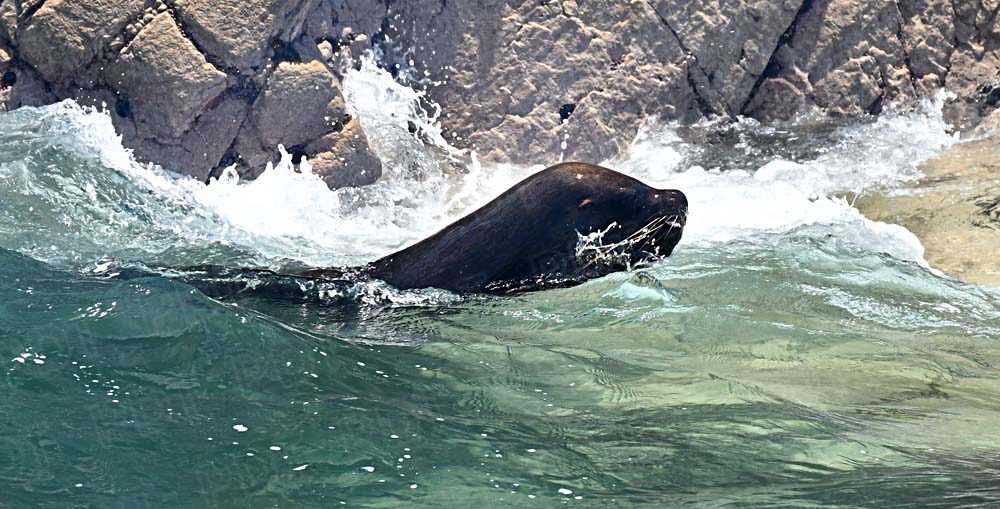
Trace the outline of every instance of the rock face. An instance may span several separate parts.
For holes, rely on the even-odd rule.
[[[168,13],[161,13],[145,26],[117,58],[107,68],[104,80],[130,101],[137,137],[176,141],[183,135],[211,101],[222,94],[226,87],[226,74],[213,67],[184,35]],[[149,90],[158,90],[158,94],[148,94]]]
[[[104,47],[106,40],[118,34],[130,22],[141,16],[144,7],[143,0],[96,0],[84,2],[77,0],[50,0],[38,6],[37,11],[20,26],[17,32],[17,41],[21,57],[35,68],[41,77],[50,82],[59,82],[77,78],[87,65],[95,59]],[[17,2],[4,2],[12,5]]]
[[[194,40],[207,53],[219,61],[242,70],[261,67],[269,51],[271,42],[276,39],[280,43],[289,43],[301,33],[307,16],[321,0],[175,0],[175,9]]]
[[[944,87],[969,95],[978,84],[998,80],[1000,50],[995,1],[955,0],[679,0],[562,2],[413,0],[391,3],[383,33],[399,50],[389,56],[403,67],[413,58],[417,76],[427,71],[429,81],[445,83],[430,89],[431,97],[446,107],[443,123],[459,143],[477,148],[484,159],[537,163],[563,154],[566,158],[599,160],[621,151],[647,116],[686,121],[701,117],[746,115],[764,120],[786,119],[807,112],[839,116],[877,113],[890,101],[916,97]],[[346,19],[356,19],[358,8],[343,1]]]
[[[332,7],[326,0],[165,0],[14,0],[0,2],[0,97],[3,109],[41,105],[69,98],[87,105],[107,107],[124,140],[139,158],[205,180],[233,163],[244,176],[253,177],[278,156],[278,144],[283,144],[299,154],[323,160],[322,169],[332,187],[368,183],[381,174],[381,165],[372,154],[360,126],[348,134],[346,113],[333,58],[335,38],[325,32],[312,37],[304,34],[310,19],[326,18],[325,30],[333,30]],[[330,55],[324,56],[318,45],[326,41]],[[306,151],[314,143],[314,153]],[[336,158],[329,154],[336,147]]]
[[[332,187],[370,184],[382,171],[358,121],[346,115],[340,79],[361,53],[375,45],[385,67],[442,107],[441,124],[455,145],[475,149],[482,160],[542,164],[562,158],[598,161],[622,152],[647,117],[688,122],[708,117],[751,116],[765,121],[787,119],[803,113],[834,116],[877,114],[889,103],[912,100],[944,87],[971,98],[982,85],[1000,82],[1000,31],[997,0],[544,0],[21,0],[0,1],[0,101],[5,110],[72,98],[88,104],[107,104],[126,144],[140,157],[205,180],[233,163],[245,177],[254,177],[278,154],[278,144],[307,159]],[[959,113],[970,126],[992,111],[976,98]]]

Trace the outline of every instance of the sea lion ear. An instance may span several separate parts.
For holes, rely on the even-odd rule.
[[[587,198],[580,202],[580,203],[577,208],[583,208],[591,204],[592,202],[591,198]]]

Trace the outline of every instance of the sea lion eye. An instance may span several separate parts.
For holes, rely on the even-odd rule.
[[[591,204],[592,202],[593,201],[589,198],[585,198],[578,206],[578,208],[583,208]]]

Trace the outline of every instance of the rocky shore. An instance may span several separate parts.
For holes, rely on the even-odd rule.
[[[0,102],[6,110],[71,98],[85,104],[106,105],[126,143],[140,158],[204,180],[235,163],[241,175],[252,178],[277,156],[278,144],[308,159],[331,187],[366,185],[380,177],[382,168],[359,122],[346,111],[341,84],[345,72],[367,49],[378,49],[382,65],[442,107],[441,124],[455,146],[475,149],[483,160],[542,163],[564,158],[597,161],[614,155],[627,146],[646,117],[686,121],[710,117],[748,116],[766,121],[786,119],[803,113],[834,116],[878,114],[887,103],[910,100],[946,88],[967,99],[955,108],[963,122],[972,125],[997,102],[982,85],[997,82],[1000,56],[999,0],[642,0],[638,1],[398,0],[4,0],[0,5]]]

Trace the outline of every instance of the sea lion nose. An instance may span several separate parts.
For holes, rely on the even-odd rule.
[[[688,205],[688,201],[685,194],[680,191],[673,191],[676,200],[687,210]]]

